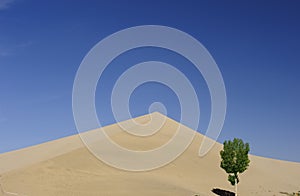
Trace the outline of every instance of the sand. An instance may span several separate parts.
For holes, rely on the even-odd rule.
[[[220,167],[220,159],[219,152],[222,148],[222,144],[216,143],[211,151],[204,157],[198,157],[199,147],[204,136],[198,133],[187,150],[173,162],[161,168],[145,172],[129,172],[113,168],[98,160],[83,144],[78,135],[68,137],[0,155],[0,180],[1,186],[0,195],[55,196],[81,195],[88,196],[100,195],[109,196],[119,195],[130,196],[141,195],[145,196],[162,195],[172,195],[193,196],[197,194],[202,196],[215,195],[211,189],[218,188],[224,190],[233,191],[234,187],[227,181],[227,175]],[[282,161],[250,155],[250,168],[240,175],[239,194],[243,196],[258,195],[264,196],[283,195],[279,192],[300,192],[300,163]],[[174,120],[167,118],[166,123],[157,133],[151,136],[142,138],[133,136],[123,131],[116,124],[105,127],[105,131],[115,142],[124,147],[135,150],[149,150],[160,146],[171,138],[179,124]],[[150,120],[149,115],[135,119],[140,122],[146,123]],[[162,118],[162,114],[154,113],[155,118]],[[96,130],[85,133],[93,136]],[[189,128],[185,127],[185,131],[192,132]]]

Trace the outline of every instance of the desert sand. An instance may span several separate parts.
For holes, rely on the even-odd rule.
[[[211,189],[217,188],[230,191],[235,190],[227,180],[227,174],[220,167],[220,157],[219,153],[222,148],[222,144],[216,143],[211,151],[204,157],[198,157],[199,147],[204,136],[197,132],[192,143],[184,153],[171,163],[161,168],[145,172],[132,172],[120,170],[109,166],[99,160],[86,148],[78,135],[68,137],[19,150],[6,153],[0,155],[0,195],[55,196],[81,195],[86,196],[123,196],[133,196],[137,195],[150,196],[159,195],[173,196],[216,195]],[[241,196],[259,195],[263,196],[284,195],[279,192],[300,192],[300,163],[289,162],[249,155],[251,161],[248,170],[240,175],[239,192]],[[172,137],[179,123],[167,117],[164,125],[156,134],[146,137],[136,137],[125,132],[116,124],[105,127],[105,131],[113,141],[126,148],[136,150],[149,150],[161,146]],[[150,119],[149,114],[135,119],[141,123],[147,123]],[[152,118],[163,118],[160,113],[152,113]],[[86,133],[92,136],[97,129]],[[185,131],[194,132],[190,128],[185,127]]]

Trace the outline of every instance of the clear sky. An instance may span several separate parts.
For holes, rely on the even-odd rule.
[[[153,1],[97,1],[71,0],[67,1],[0,0],[0,153],[59,138],[77,133],[72,114],[72,89],[76,71],[87,52],[100,40],[115,32],[128,27],[153,24],[170,26],[188,33],[200,41],[209,51],[216,61],[223,76],[226,87],[228,101],[226,121],[218,142],[238,137],[250,143],[252,154],[281,159],[300,162],[300,102],[300,1]],[[198,94],[200,100],[202,120],[198,131],[204,133],[210,115],[209,94],[201,75],[183,58],[171,52],[155,48],[141,48],[143,49],[129,51],[112,62],[100,80],[106,86],[97,88],[96,101],[97,111],[101,122],[105,124],[113,123],[108,96],[114,81],[124,69],[139,62],[150,60],[164,61],[175,66],[184,65],[181,71],[188,75]],[[169,116],[176,120],[179,116],[178,100],[172,91],[164,86],[156,83],[144,84],[132,94],[130,105],[132,114],[136,116],[147,113],[149,105],[154,101],[162,101],[167,107]]]

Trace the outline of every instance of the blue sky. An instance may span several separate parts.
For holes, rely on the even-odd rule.
[[[228,103],[226,120],[219,141],[239,137],[250,143],[252,154],[281,159],[300,162],[299,130],[300,124],[300,25],[300,1],[180,1],[92,1],[62,1],[0,0],[0,134],[0,153],[59,138],[77,133],[72,114],[72,88],[76,72],[84,56],[97,42],[116,31],[133,26],[150,24],[171,26],[188,33],[200,41],[209,51],[216,61],[223,76],[227,92]],[[208,123],[210,112],[210,104],[208,91],[201,75],[183,58],[169,51],[152,48],[143,48],[125,53],[113,61],[100,80],[104,86],[97,88],[96,101],[97,111],[101,122],[105,124],[113,123],[108,96],[114,81],[123,70],[139,62],[147,60],[160,60],[176,66],[185,65],[182,70],[191,80],[197,91],[200,100],[202,120],[198,130],[203,133]],[[132,114],[136,116],[147,113],[149,104],[154,101],[161,101],[165,103],[170,117],[177,119],[179,115],[178,101],[172,91],[166,87],[156,83],[143,85],[134,92],[130,103]],[[118,66],[121,62],[124,66]]]

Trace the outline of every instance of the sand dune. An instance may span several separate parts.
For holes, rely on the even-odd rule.
[[[216,195],[210,190],[217,188],[228,190],[234,190],[227,180],[227,174],[219,167],[220,163],[219,151],[223,148],[221,144],[216,143],[213,149],[204,157],[198,157],[198,150],[204,135],[197,133],[194,140],[187,150],[173,162],[161,168],[146,172],[131,172],[115,169],[105,164],[94,157],[83,144],[78,135],[69,137],[8,153],[0,154],[0,182],[4,191],[14,193],[19,195],[54,196],[82,195],[86,196],[113,195],[124,195],[128,196],[141,195],[174,195],[191,196],[196,194],[201,195]],[[296,192],[300,190],[300,163],[287,162],[250,155],[251,162],[248,170],[241,175],[241,181],[239,185],[239,195],[245,196],[252,195],[283,195],[278,192]],[[151,136],[142,138],[130,135],[121,130],[118,125],[111,125],[105,128],[106,133],[117,143],[127,148],[135,150],[148,150],[160,146],[170,139],[173,135],[178,123],[168,117],[166,122],[159,132]],[[140,122],[146,123],[150,120],[149,115],[135,119]],[[92,137],[96,130],[85,133]],[[154,113],[155,118],[162,118],[161,114]],[[194,131],[186,128],[189,132]]]

